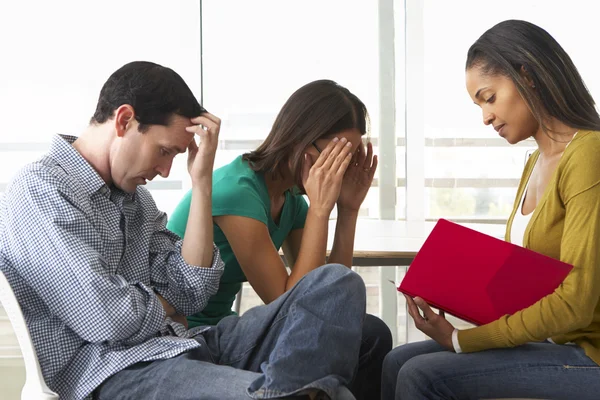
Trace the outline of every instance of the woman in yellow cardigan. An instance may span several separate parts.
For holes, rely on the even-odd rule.
[[[551,294],[529,307],[485,325],[458,331],[446,320],[432,311],[421,298],[407,298],[409,312],[417,328],[434,340],[403,345],[390,352],[383,363],[382,399],[476,399],[521,397],[551,399],[600,399],[600,119],[591,97],[571,59],[557,42],[543,29],[525,21],[510,20],[499,23],[483,34],[469,49],[466,66],[466,87],[472,99],[482,110],[484,124],[491,126],[512,145],[533,136],[539,148],[528,161],[521,179],[513,209],[507,225],[506,240],[575,266],[562,284]]]

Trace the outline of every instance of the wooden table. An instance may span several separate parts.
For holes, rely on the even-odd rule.
[[[429,234],[435,225],[434,222],[420,222],[360,219],[357,224],[355,239],[353,266],[376,267],[374,266],[387,267],[380,269],[380,303],[381,317],[390,328],[394,339],[394,343],[398,343],[398,293],[390,286],[389,281],[397,282],[396,275],[396,268],[390,267],[402,267],[410,265]],[[505,226],[499,225],[470,223],[464,225],[468,227],[499,238],[503,238]],[[405,336],[401,338],[400,342],[410,342],[424,339],[423,335],[415,328],[412,319],[406,318],[403,332]],[[328,250],[332,247],[336,221],[332,220],[329,227],[328,244]]]
[[[435,222],[413,223],[404,221],[374,220],[360,219],[357,224],[354,249],[354,266],[409,266],[427,237],[435,225]],[[504,233],[504,225],[496,225],[471,223],[463,225],[502,239]],[[328,246],[328,254],[332,246],[336,221],[332,220],[329,225]]]

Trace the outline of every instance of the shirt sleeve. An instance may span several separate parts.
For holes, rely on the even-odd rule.
[[[183,242],[177,235],[169,231],[166,227],[166,214],[156,210],[157,216],[155,222],[155,228],[150,245],[150,261],[152,274],[151,279],[156,291],[172,305],[179,314],[190,315],[201,311],[206,305],[210,297],[216,294],[224,267],[217,246],[213,244],[213,252],[212,265],[208,267],[193,266],[186,263],[181,254],[181,249]]]
[[[222,179],[218,182],[213,182],[212,203],[212,213],[213,217],[218,216],[230,215],[247,217],[258,220],[268,226],[268,219],[267,206],[261,198],[255,183],[244,179],[241,180],[237,177]],[[185,195],[172,214],[167,224],[167,228],[172,232],[183,238],[186,230],[191,202],[191,191]]]
[[[460,344],[458,338],[458,330],[456,329],[455,328],[452,334],[452,342],[455,353],[459,354],[462,353],[462,348],[461,350]]]
[[[141,283],[130,283],[122,276],[109,272],[107,264],[97,249],[103,245],[99,235],[82,210],[81,200],[63,183],[56,177],[43,170],[30,169],[20,173],[9,187],[5,195],[7,213],[4,219],[4,231],[11,246],[12,264],[16,271],[24,280],[42,299],[51,312],[82,338],[89,342],[120,341],[126,344],[136,344],[156,335],[165,323],[165,312],[160,301],[151,288]]]
[[[268,225],[269,207],[261,197],[259,190],[255,182],[245,177],[240,178],[236,177],[227,179],[223,179],[217,184],[213,186],[212,205],[212,217],[219,216],[229,215],[246,217],[254,219]]]

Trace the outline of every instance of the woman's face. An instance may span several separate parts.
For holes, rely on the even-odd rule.
[[[515,144],[532,136],[538,131],[539,125],[527,104],[519,93],[516,86],[510,78],[499,74],[494,75],[486,73],[479,66],[474,66],[466,71],[466,85],[468,92],[475,104],[481,107],[483,115],[483,124],[492,125],[499,135],[511,144]]]

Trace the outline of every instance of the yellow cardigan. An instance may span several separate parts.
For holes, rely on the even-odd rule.
[[[531,306],[512,315],[507,315],[489,324],[457,332],[462,352],[472,352],[495,348],[515,347],[530,342],[539,342],[549,338],[558,344],[573,342],[583,348],[588,356],[600,365],[600,144],[600,132],[580,131],[566,149],[550,181],[531,218],[524,235],[524,247],[575,266],[561,285],[552,293]],[[521,179],[513,209],[507,225],[506,240],[510,241],[511,226],[530,175],[539,156],[537,150],[527,162]]]

